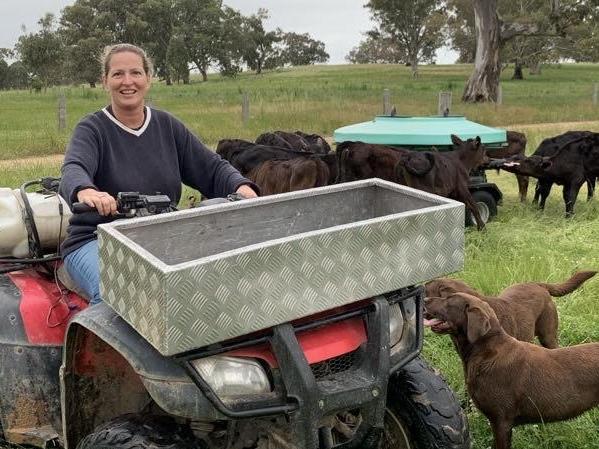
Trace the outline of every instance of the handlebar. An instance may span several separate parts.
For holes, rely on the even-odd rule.
[[[159,214],[176,210],[175,206],[172,206],[170,198],[166,195],[157,194],[153,195],[144,195],[137,192],[119,192],[117,195],[117,216],[121,217],[130,218],[134,216],[142,216]],[[224,198],[215,198],[208,200],[200,201],[199,206],[207,206],[219,203],[237,201],[245,199],[244,196],[238,193],[233,193]],[[91,212],[96,212],[95,208],[79,201],[72,204],[72,213],[77,214]]]
[[[120,216],[129,218],[135,216],[153,215],[176,210],[171,204],[170,198],[166,195],[157,194],[153,195],[144,195],[137,192],[119,192],[117,195],[117,211]],[[85,203],[79,202],[75,202],[72,206],[72,212],[76,214],[97,211],[94,207],[90,206]]]

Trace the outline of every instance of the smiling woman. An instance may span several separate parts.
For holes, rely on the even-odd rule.
[[[96,210],[92,213],[74,214],[70,221],[67,237],[62,246],[65,268],[78,286],[87,294],[93,304],[101,301],[99,290],[98,250],[95,230],[97,225],[114,220],[117,209],[116,197],[119,192],[135,192],[152,195],[158,192],[169,197],[174,207],[180,200],[182,183],[200,191],[206,197],[223,197],[236,192],[247,198],[256,197],[257,187],[218,155],[210,150],[177,119],[168,113],[145,106],[145,97],[151,85],[152,65],[143,49],[130,44],[118,44],[106,48],[102,58],[103,85],[110,97],[110,105],[85,118],[76,126],[69,144],[62,169],[61,194],[70,205],[78,201]]]

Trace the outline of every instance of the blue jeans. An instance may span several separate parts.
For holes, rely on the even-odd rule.
[[[99,286],[99,261],[98,244],[97,240],[93,240],[67,255],[64,259],[65,268],[72,279],[87,295],[90,299],[90,305],[96,304],[102,301],[100,297]]]

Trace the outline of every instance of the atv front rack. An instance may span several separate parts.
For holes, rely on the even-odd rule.
[[[283,414],[289,416],[295,444],[303,448],[318,448],[319,432],[323,418],[343,411],[359,409],[363,421],[351,442],[335,447],[344,448],[376,448],[381,434],[386,403],[388,376],[413,359],[420,351],[422,343],[422,308],[424,291],[422,287],[404,289],[374,298],[358,309],[341,313],[298,326],[288,323],[275,326],[269,334],[240,342],[220,345],[188,352],[175,358],[184,368],[194,382],[219,412],[231,419],[246,419]],[[280,382],[277,400],[251,402],[246,400],[240,406],[230,401],[224,402],[212,389],[193,366],[191,361],[265,343],[271,346],[277,361]],[[362,357],[355,368],[320,380],[316,378],[298,342],[297,335],[302,332],[336,322],[347,320],[359,316],[365,320],[368,338],[361,349]],[[389,306],[412,298],[416,305],[416,338],[401,352],[390,356],[389,339]]]

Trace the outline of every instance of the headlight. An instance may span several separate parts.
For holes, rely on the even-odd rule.
[[[244,358],[221,356],[216,356],[195,360],[191,362],[193,366],[205,381],[220,398],[228,397],[267,393],[271,391],[271,385],[269,380],[265,371],[259,363],[253,360]]]
[[[390,347],[395,346],[401,339],[403,332],[404,323],[403,316],[400,306],[397,303],[389,307],[389,316],[390,338]]]
[[[416,302],[414,298],[408,298],[399,304],[395,304],[389,308],[390,316],[390,335],[391,355],[408,350],[413,347],[417,339],[416,314]],[[397,325],[399,329],[395,332],[399,337],[393,338],[394,321],[398,323]],[[396,320],[392,318],[395,315],[400,318]],[[396,308],[400,310],[399,313],[395,311]]]

